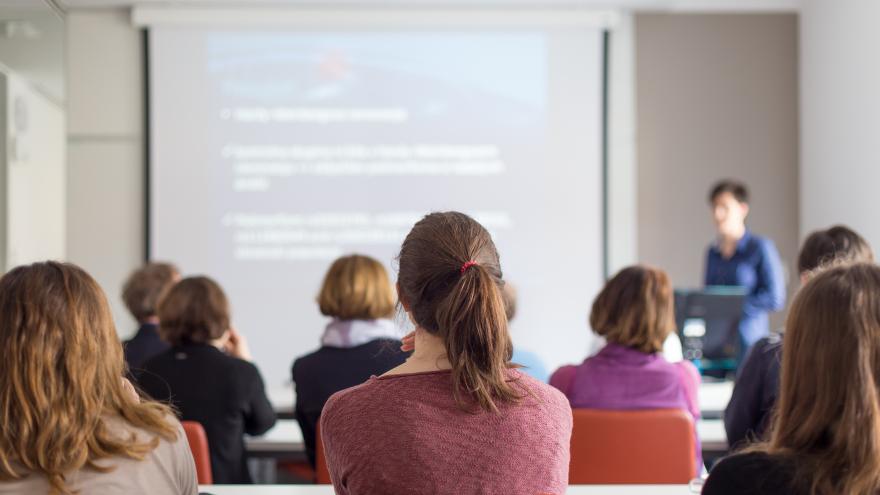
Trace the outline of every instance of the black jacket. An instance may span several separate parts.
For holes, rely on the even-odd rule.
[[[123,344],[125,358],[130,370],[134,371],[140,369],[146,361],[159,354],[169,349],[170,345],[162,340],[159,335],[157,325],[150,323],[143,323],[139,328],[134,337]]]
[[[716,464],[711,471],[702,491],[702,495],[797,495],[809,493],[809,489],[795,478],[794,464],[777,456],[771,456],[764,453],[757,453],[737,454],[723,459]]]
[[[778,395],[781,363],[782,343],[781,335],[773,334],[758,341],[750,351],[740,369],[730,401],[725,411],[724,420],[728,443],[734,450],[751,441],[759,439],[767,427]]]
[[[404,362],[408,356],[400,350],[401,342],[397,340],[378,339],[353,348],[322,347],[316,351],[295,360],[292,369],[292,377],[295,384],[296,395],[295,416],[301,428],[308,458],[312,465],[315,466],[315,431],[324,405],[331,395],[341,390],[361,384],[373,375],[380,375]]]
[[[181,420],[197,421],[205,428],[209,444],[213,481],[218,484],[244,484],[252,482],[247,468],[243,434],[259,435],[270,429],[276,421],[276,415],[265,393],[263,381],[258,370],[252,363],[226,355],[215,347],[205,344],[190,344],[174,347],[148,361],[138,375],[138,382],[144,391],[155,399],[170,402],[180,412]]]

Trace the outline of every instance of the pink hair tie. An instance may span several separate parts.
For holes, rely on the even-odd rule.
[[[463,275],[467,269],[478,264],[476,261],[472,260],[465,262],[462,266],[459,272]]]

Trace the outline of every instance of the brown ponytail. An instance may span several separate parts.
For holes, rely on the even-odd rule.
[[[452,367],[453,394],[457,402],[464,407],[474,403],[484,411],[497,411],[497,402],[514,402],[522,397],[511,385],[506,371],[510,366],[512,348],[501,290],[503,283],[498,254],[491,237],[484,227],[468,216],[458,212],[430,213],[415,225],[404,241],[399,258],[399,289],[417,325],[425,330],[442,338]]]

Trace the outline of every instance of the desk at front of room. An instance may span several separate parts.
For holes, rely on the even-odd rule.
[[[205,485],[199,487],[200,493],[216,495],[331,495],[335,493],[331,485]],[[567,495],[687,495],[692,493],[687,485],[571,485],[566,492]]]

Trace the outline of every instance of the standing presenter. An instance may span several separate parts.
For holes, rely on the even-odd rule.
[[[748,191],[744,184],[729,179],[718,183],[712,188],[709,198],[718,239],[708,248],[705,276],[705,286],[739,286],[746,292],[742,315],[738,325],[741,348],[741,357],[761,338],[769,334],[769,313],[781,310],[785,306],[786,293],[783,269],[777,249],[771,240],[752,234],[745,224],[749,212]]]

